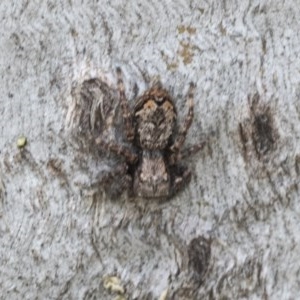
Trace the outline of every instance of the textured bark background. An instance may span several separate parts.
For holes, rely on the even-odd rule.
[[[0,277],[1,299],[131,299],[295,299],[299,297],[300,246],[299,223],[300,211],[299,198],[300,148],[299,142],[300,92],[300,35],[300,1],[195,1],[191,0],[161,1],[91,1],[14,1],[2,0],[0,4],[1,133],[0,142],[0,256],[1,260]],[[104,157],[86,146],[82,132],[78,111],[84,114],[85,105],[77,99],[85,80],[96,78],[106,81],[114,94],[116,66],[121,66],[130,104],[136,93],[143,92],[151,80],[158,77],[173,95],[182,119],[186,110],[184,98],[190,81],[196,82],[195,117],[187,142],[191,144],[206,139],[207,148],[187,162],[193,172],[193,179],[183,192],[166,202],[127,199],[125,194],[119,199],[113,200],[95,186],[100,171],[110,170],[117,161],[115,157]],[[99,97],[98,109],[102,104],[102,126],[111,115],[105,113],[108,97]],[[203,255],[202,237],[208,239],[212,255]],[[24,149],[17,149],[17,138],[24,135],[28,142]],[[119,132],[111,126],[109,133],[118,136]]]

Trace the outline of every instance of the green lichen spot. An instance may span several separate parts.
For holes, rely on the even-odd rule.
[[[17,147],[20,148],[24,148],[27,142],[27,141],[26,137],[22,136],[20,136],[19,138],[18,136],[17,143]]]

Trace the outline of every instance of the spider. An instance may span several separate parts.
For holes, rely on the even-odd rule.
[[[187,99],[188,107],[188,113],[184,121],[183,126],[177,130],[177,115],[176,108],[168,91],[163,88],[159,82],[155,84],[149,89],[144,92],[136,101],[132,112],[131,112],[125,95],[125,91],[121,69],[117,68],[117,85],[122,113],[124,130],[127,142],[131,144],[131,147],[113,141],[107,142],[100,137],[96,138],[96,143],[104,150],[115,154],[122,157],[126,163],[116,168],[111,172],[104,176],[104,180],[107,184],[119,176],[120,180],[118,181],[121,186],[121,190],[127,189],[131,192],[131,196],[146,198],[167,198],[171,197],[183,188],[191,179],[191,173],[186,167],[181,165],[180,162],[191,155],[202,149],[205,143],[198,144],[182,150],[185,139],[193,119],[193,101],[195,85],[190,83]]]

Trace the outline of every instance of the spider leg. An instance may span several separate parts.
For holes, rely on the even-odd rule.
[[[189,148],[183,149],[181,152],[177,152],[170,155],[169,161],[170,165],[174,165],[179,161],[183,160],[197,153],[198,152],[203,149],[206,144],[205,140],[204,142],[194,145],[187,147]]]
[[[133,152],[132,151],[131,149],[123,145],[118,144],[112,141],[108,142],[104,141],[101,137],[98,137],[96,140],[96,144],[100,146],[103,149],[116,154],[116,155],[123,156],[127,162],[132,163],[136,162],[137,158],[138,160],[138,155]]]
[[[127,173],[128,167],[125,163],[120,165],[119,165],[112,170],[103,174],[103,173],[98,175],[96,181],[90,186],[96,188],[101,187],[103,188],[105,192],[109,194],[111,198],[115,198],[120,196],[124,191],[124,190],[128,190],[130,186],[132,183],[132,177],[128,174]]]
[[[132,141],[134,138],[134,129],[132,123],[132,116],[130,112],[129,106],[125,95],[125,89],[122,77],[122,73],[121,68],[118,67],[116,70],[117,74],[117,79],[118,79],[117,83],[119,94],[121,106],[123,117],[125,129],[126,136],[128,141]]]
[[[176,139],[173,144],[170,148],[172,152],[178,152],[182,146],[185,140],[188,130],[190,127],[192,123],[194,115],[194,100],[193,102],[195,86],[194,83],[190,83],[187,100],[188,104],[188,113],[185,120],[184,124],[179,133]]]
[[[103,175],[99,175],[98,177],[97,184],[105,185],[106,184],[110,184],[112,180],[114,180],[117,176],[119,177],[122,175],[126,174],[128,168],[126,164],[122,164],[116,167],[112,170],[108,172],[107,172]]]
[[[172,194],[175,194],[181,190],[190,182],[191,178],[191,171],[187,169],[185,169],[182,173],[182,174],[175,176],[173,183],[172,190]]]

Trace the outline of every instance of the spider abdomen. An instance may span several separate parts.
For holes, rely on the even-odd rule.
[[[170,190],[170,178],[164,159],[163,154],[159,151],[154,151],[144,150],[141,155],[140,161],[134,175],[133,191],[136,196],[147,198],[154,198],[165,197],[169,196]]]

